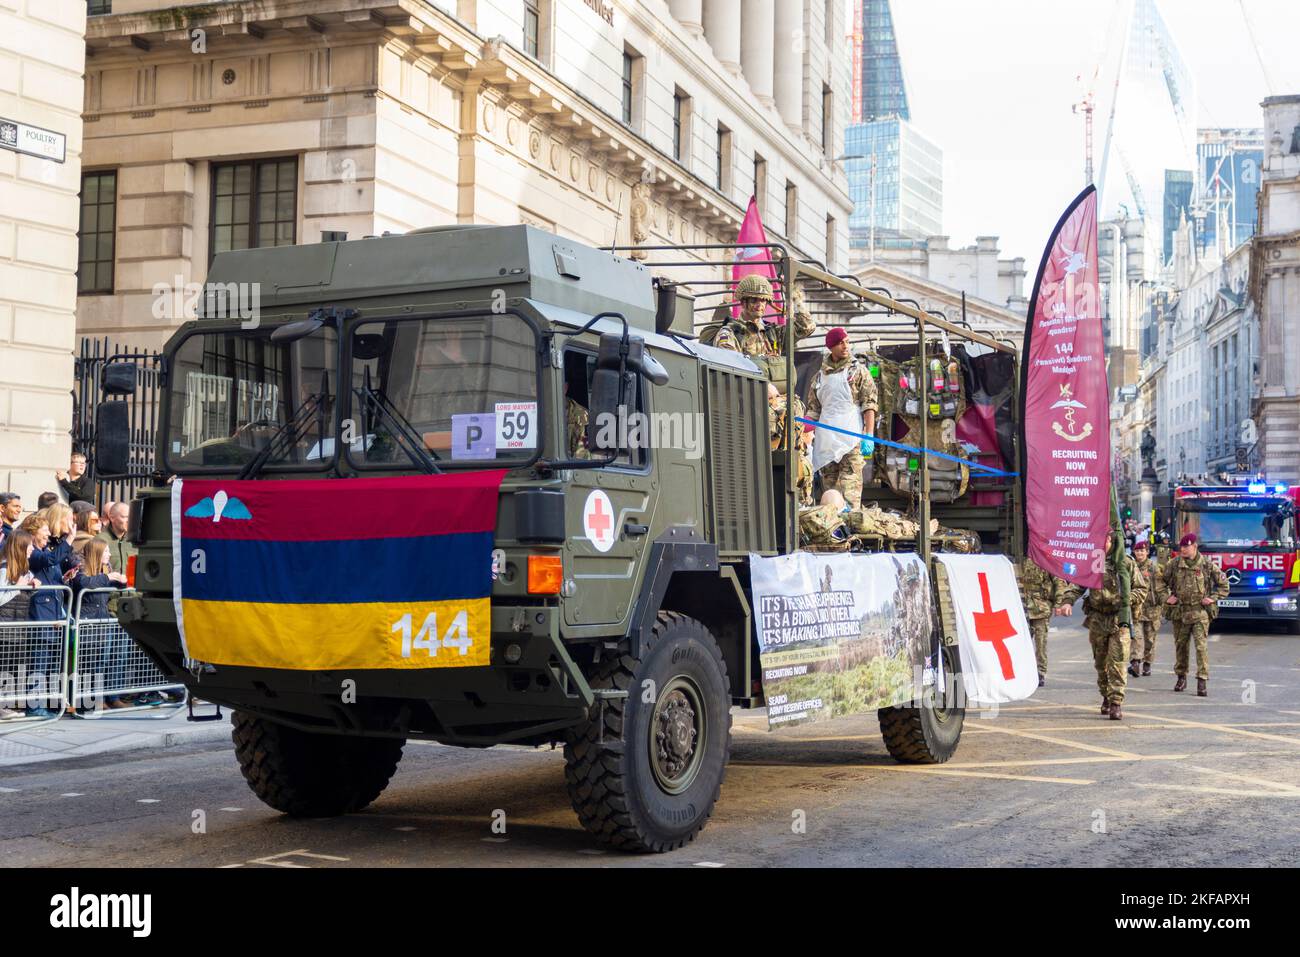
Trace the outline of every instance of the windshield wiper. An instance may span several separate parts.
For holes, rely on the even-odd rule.
[[[284,458],[294,449],[308,427],[315,421],[318,427],[317,434],[323,438],[325,434],[325,424],[326,406],[329,401],[328,374],[322,373],[321,390],[308,397],[299,407],[294,416],[279,427],[271,436],[267,443],[244,467],[238,475],[239,480],[251,479],[256,476],[272,458]]]
[[[367,366],[364,374],[363,385],[353,390],[361,402],[368,418],[376,418],[387,425],[398,446],[414,465],[428,474],[441,474],[441,470],[436,463],[434,458],[426,448],[420,434],[403,414],[382,391],[371,388],[370,371]],[[368,422],[362,434],[367,436],[373,431],[372,422]]]

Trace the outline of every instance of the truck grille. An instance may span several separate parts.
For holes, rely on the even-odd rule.
[[[709,532],[721,555],[749,553],[775,551],[775,517],[773,507],[773,477],[768,429],[767,389],[765,380],[736,375],[725,370],[705,367],[705,413],[708,418],[709,492],[711,499]]]

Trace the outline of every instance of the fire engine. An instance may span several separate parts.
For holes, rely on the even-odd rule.
[[[1187,533],[1197,534],[1201,552],[1223,569],[1231,587],[1229,597],[1219,601],[1220,620],[1283,622],[1292,634],[1300,634],[1300,617],[1297,612],[1297,596],[1300,591],[1300,565],[1295,523],[1295,515],[1300,486],[1254,481],[1247,484],[1226,486],[1177,486],[1173,490],[1174,543]]]

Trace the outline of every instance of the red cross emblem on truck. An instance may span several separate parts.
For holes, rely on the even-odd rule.
[[[1014,637],[1017,633],[1005,608],[996,611],[992,609],[987,573],[978,573],[983,610],[972,613],[977,640],[990,642],[995,649],[1004,680],[1012,680],[1015,676],[1011,656],[1005,643],[1008,638]]]

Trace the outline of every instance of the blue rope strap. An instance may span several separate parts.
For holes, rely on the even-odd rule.
[[[971,468],[1002,477],[1017,477],[1019,473],[1005,471],[965,459],[932,450],[927,450],[844,429],[801,417],[796,417],[795,421],[849,436],[862,440],[868,440],[889,447],[909,452],[931,456],[966,465]]]

